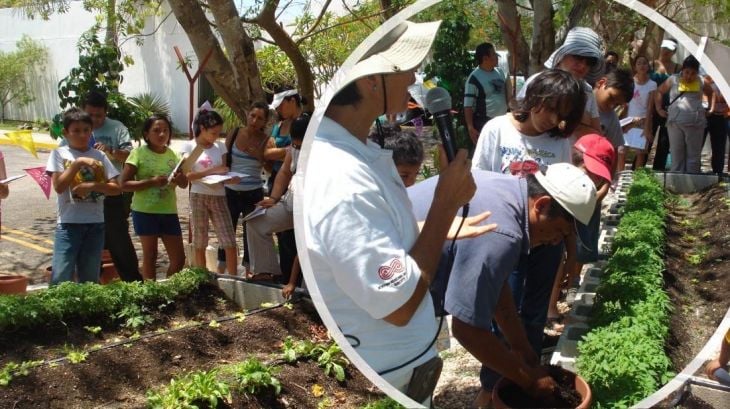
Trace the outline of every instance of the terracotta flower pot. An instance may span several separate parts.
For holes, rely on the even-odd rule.
[[[496,409],[503,409],[513,407],[507,403],[514,402],[516,398],[518,401],[527,397],[525,392],[508,379],[503,377],[496,384],[492,392],[492,400],[493,404]],[[560,372],[562,376],[565,376],[572,381],[572,385],[581,397],[581,402],[575,409],[586,409],[590,408],[592,401],[592,396],[590,388],[586,381],[576,374],[560,367],[553,366],[552,369]],[[514,407],[538,407],[540,402],[533,402],[524,406],[519,406],[515,405]]]
[[[119,276],[114,264],[112,263],[107,263],[102,265],[100,274],[99,283],[103,285],[108,284],[119,279]]]
[[[19,275],[0,275],[0,294],[21,294],[26,292],[27,286],[29,281],[27,277]]]

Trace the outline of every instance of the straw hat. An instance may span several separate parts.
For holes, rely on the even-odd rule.
[[[338,89],[342,89],[357,79],[370,75],[379,74],[387,74],[408,71],[412,70],[419,66],[429,53],[441,21],[421,23],[415,23],[408,21],[403,21],[374,44],[372,48],[365,53],[361,60],[348,71]]]

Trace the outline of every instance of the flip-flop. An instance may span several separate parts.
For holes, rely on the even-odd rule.
[[[272,274],[268,273],[259,273],[257,274],[249,275],[247,278],[248,281],[269,282],[273,282],[274,281],[274,277]]]

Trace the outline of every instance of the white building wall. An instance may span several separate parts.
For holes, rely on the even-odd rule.
[[[36,80],[31,84],[36,100],[23,107],[11,103],[6,112],[6,118],[21,120],[50,119],[60,111],[57,89],[58,82],[68,75],[69,71],[78,64],[78,51],[76,46],[80,35],[96,23],[94,15],[83,9],[82,1],[72,1],[67,13],[53,15],[47,20],[26,18],[16,9],[0,9],[0,50],[11,51],[16,49],[16,42],[25,34],[45,45],[48,51],[47,63],[36,68]],[[183,72],[179,69],[173,46],[177,45],[184,56],[189,55],[193,60],[193,72],[197,67],[197,59],[184,31],[172,14],[152,36],[144,37],[144,42],[140,47],[133,38],[125,42],[121,47],[123,53],[132,57],[135,62],[132,66],[125,67],[120,91],[129,97],[146,92],[158,95],[170,104],[172,121],[176,128],[183,131],[187,130],[188,114],[188,82]],[[162,21],[170,10],[165,3],[162,15],[149,18],[143,33],[152,32]],[[99,38],[103,40],[103,32],[99,32]]]

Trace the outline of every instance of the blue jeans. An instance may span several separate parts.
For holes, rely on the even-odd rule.
[[[563,256],[564,243],[556,245],[543,245],[531,249],[528,257],[523,257],[517,270],[512,272],[508,280],[514,300],[529,342],[539,358],[541,354],[544,327],[547,320],[547,312],[553,283]],[[483,390],[491,390],[501,375],[483,365],[480,371],[480,379]],[[500,335],[496,327],[494,332]]]
[[[105,223],[59,223],[56,228],[52,264],[52,272],[51,285],[73,280],[73,275],[75,270],[79,282],[98,282],[99,278],[101,262],[101,255],[104,245]]]

